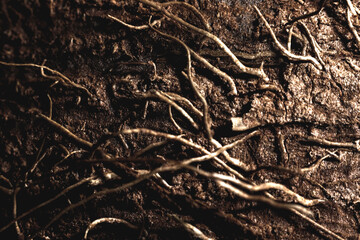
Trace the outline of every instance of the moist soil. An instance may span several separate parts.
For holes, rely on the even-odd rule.
[[[139,1],[106,0],[75,1],[3,0],[0,6],[0,61],[8,63],[32,63],[38,66],[0,64],[0,157],[1,239],[83,239],[86,230],[93,221],[103,218],[117,218],[95,225],[88,233],[87,239],[206,239],[280,239],[358,239],[360,210],[359,129],[360,111],[359,48],[347,17],[347,1],[185,0],[199,10],[210,27],[208,31],[220,38],[245,66],[256,68],[262,66],[268,77],[267,81],[241,71],[215,42],[164,16],[161,12]],[[180,39],[215,66],[233,77],[237,93],[231,94],[231,86],[193,57],[191,71],[195,85],[208,104],[210,133],[223,146],[257,131],[257,135],[228,150],[229,155],[250,167],[245,169],[227,161],[223,155],[218,156],[239,174],[234,175],[212,160],[190,164],[195,168],[234,177],[242,175],[250,186],[272,182],[281,184],[305,198],[322,200],[312,206],[301,207],[310,213],[305,218],[291,210],[295,206],[301,206],[299,200],[279,189],[255,192],[235,185],[243,194],[237,194],[219,185],[217,181],[188,168],[166,171],[128,186],[141,175],[168,164],[203,155],[200,150],[165,136],[145,132],[125,134],[124,130],[143,128],[180,136],[212,152],[219,147],[211,143],[202,116],[203,103],[195,93],[187,76],[187,54],[183,46],[149,28],[148,22],[159,20],[153,27]],[[320,69],[310,62],[289,60],[279,49],[253,6],[258,7],[285,49],[290,41],[292,53],[323,61]],[[167,11],[202,29],[207,29],[199,14],[184,5],[173,4],[165,7]],[[112,19],[108,14],[135,26],[146,25],[142,30],[131,29]],[[193,125],[174,105],[187,111],[197,125]],[[169,94],[176,94],[184,100],[174,100],[169,111]],[[354,14],[350,19],[356,32],[359,22]],[[186,224],[196,227],[203,235],[195,235]],[[287,207],[276,206],[263,199],[271,199]],[[21,218],[4,229],[17,215]],[[168,94],[162,99],[157,96],[159,92]],[[42,69],[43,65],[59,72]],[[197,109],[190,108],[185,98]],[[33,209],[47,200],[46,205]],[[318,43],[315,49],[311,38]],[[231,125],[237,120],[241,126]],[[289,31],[294,31],[289,42]],[[33,208],[31,213],[20,216]],[[303,16],[299,21],[291,21]]]

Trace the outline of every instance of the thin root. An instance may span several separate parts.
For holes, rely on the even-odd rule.
[[[161,147],[162,146],[168,143],[168,140],[163,140],[165,141],[156,142],[151,144],[139,151],[134,154],[134,157],[138,157],[155,148]]]
[[[147,93],[143,94],[144,97],[148,97],[149,98],[154,97],[152,98],[157,98],[165,102],[173,107],[181,113],[191,124],[195,129],[199,129],[199,127],[198,125],[190,115],[181,107],[161,92],[156,90],[152,90]]]
[[[346,148],[350,148],[355,150],[360,151],[359,140],[355,141],[354,143],[346,142],[339,142],[331,141],[313,136],[309,136],[306,140],[310,142],[313,142],[327,147]]]
[[[244,189],[245,189],[252,192],[261,192],[273,189],[280,190],[289,195],[293,197],[302,205],[308,207],[316,205],[323,202],[325,201],[321,199],[315,199],[313,200],[307,199],[303,197],[289,189],[285,186],[281,184],[272,182],[269,182],[257,185],[252,185],[239,180],[232,177],[221,174],[208,172],[189,166],[186,167],[190,169],[192,169],[191,170],[209,178],[215,179],[216,180],[227,181],[237,185]]]
[[[150,172],[139,176],[134,180],[130,182],[115,188],[107,189],[96,192],[90,196],[76,203],[72,204],[64,209],[50,221],[44,228],[46,229],[60,218],[66,213],[71,210],[76,208],[93,199],[97,197],[102,196],[113,193],[118,192],[131,187],[141,182],[154,176],[155,174],[163,172],[174,171],[181,169],[193,163],[202,162],[215,158],[224,151],[230,149],[239,144],[244,142],[250,138],[258,134],[259,132],[255,131],[250,133],[244,137],[232,143],[227,145],[220,149],[214,152],[209,152],[205,155],[198,157],[191,158],[180,162],[176,162],[167,164],[160,167]],[[127,130],[123,130],[122,134],[145,133],[146,134],[157,133],[154,135],[166,137],[172,140],[177,140],[183,142],[187,142],[191,145],[196,145],[178,136],[173,136],[169,134],[156,132],[148,129],[131,129]]]
[[[13,194],[13,218],[16,219],[17,217],[17,195],[20,189],[18,186],[14,191]],[[23,233],[22,233],[18,223],[17,220],[14,220],[15,228],[16,232],[18,236],[18,239],[24,239],[24,237]]]
[[[194,113],[198,116],[201,117],[203,117],[203,113],[194,106],[191,101],[186,98],[183,97],[175,93],[167,92],[166,93],[162,93],[170,99],[174,101],[176,101],[180,102],[190,109]]]
[[[349,8],[347,8],[347,19],[348,25],[355,38],[356,42],[358,48],[360,48],[360,37],[352,22],[351,17],[355,14],[352,14],[352,10]]]
[[[33,67],[40,68],[42,75],[46,77],[51,77],[49,78],[55,80],[55,78],[44,74],[43,69],[45,69],[53,74],[57,76],[56,79],[61,81],[62,82],[66,85],[70,85],[75,88],[79,89],[86,92],[91,98],[92,96],[92,94],[84,87],[71,81],[70,79],[61,73],[46,66],[30,63],[18,64],[20,63],[9,63],[1,61],[0,60],[0,64],[8,66],[23,67]]]
[[[299,205],[295,204],[282,203],[261,195],[252,195],[248,194],[241,190],[232,186],[232,185],[220,180],[216,180],[216,182],[219,186],[229,190],[231,192],[246,200],[253,201],[262,202],[267,204],[273,207],[282,209],[291,210],[295,209],[296,210],[308,216],[312,216],[313,214],[311,211]]]
[[[52,198],[44,202],[29,210],[17,217],[12,221],[5,226],[0,229],[0,232],[2,232],[8,228],[17,221],[27,216],[33,212],[49,204],[54,201],[60,197],[64,195],[71,190],[81,185],[86,182],[88,182],[94,179],[96,177],[92,176],[94,177],[89,177],[82,180],[70,186],[63,190],[58,194]]]
[[[126,23],[119,19],[109,14],[107,16],[112,19],[127,27],[131,29],[137,30],[141,30],[148,29],[149,27],[149,25],[146,25],[136,26]],[[161,20],[157,20],[152,23],[156,24],[161,24]]]
[[[360,67],[354,63],[352,59],[348,57],[344,59],[346,60],[345,61],[349,64],[351,68],[357,72],[360,72]]]
[[[357,15],[357,11],[358,12],[356,8],[353,4],[351,0],[346,0],[348,7],[352,15]]]
[[[177,141],[189,146],[193,148],[198,150],[204,154],[210,154],[210,152],[202,146],[194,143],[193,142],[183,138],[181,135],[176,136],[171,134],[159,132],[153,130],[142,128],[136,128],[138,129],[133,129],[123,130],[122,134],[132,134],[136,133],[147,134],[160,137],[163,137],[173,141]],[[253,168],[244,163],[237,159],[231,158],[230,157],[230,162],[234,165],[246,171],[254,170],[253,169]],[[246,136],[245,140],[249,137],[255,136],[259,134],[259,131],[254,131],[247,135]],[[216,157],[213,158],[217,161],[222,161],[222,160]],[[226,151],[227,149],[223,150]]]
[[[291,25],[290,29],[289,30],[288,40],[287,45],[287,49],[290,53],[291,51],[291,47],[293,32],[294,25]]]
[[[335,233],[327,228],[318,223],[309,217],[305,215],[299,211],[295,209],[291,209],[292,213],[293,211],[294,213],[307,221],[322,231],[328,234],[336,239],[341,240],[345,240],[345,239]]]
[[[294,23],[300,20],[304,19],[320,14],[321,12],[325,7],[325,4],[326,6],[328,0],[323,0],[321,4],[320,8],[313,12],[308,13],[301,16],[295,18],[287,23],[286,25],[289,25]]]
[[[302,22],[300,20],[300,24],[304,29],[306,34],[313,49],[316,55],[319,60],[320,64],[325,68],[325,64],[321,57],[321,53],[320,55],[321,50],[317,47],[319,46],[316,41],[314,37],[312,35],[310,31],[306,25]]]
[[[117,218],[113,218],[107,217],[106,218],[102,218],[94,220],[87,228],[84,235],[84,239],[87,239],[88,234],[90,230],[91,230],[99,224],[102,223],[109,223],[114,224],[112,223],[123,224],[125,225],[129,228],[135,230],[139,230],[139,227],[136,226],[130,223],[125,220]]]
[[[178,124],[173,117],[171,105],[168,106],[169,115],[170,119],[174,125],[178,130],[181,134],[183,132],[183,130]]]
[[[147,0],[138,0],[142,3],[152,7],[161,12],[166,16],[171,19],[192,30],[193,31],[198,33],[213,40],[215,42],[216,42],[221,49],[228,54],[228,55],[237,66],[241,72],[256,76],[264,80],[264,81],[268,81],[268,78],[262,68],[253,68],[247,67],[239,61],[239,60],[233,53],[218,37],[207,31],[199,28],[189,23],[167,11],[162,4],[162,3],[155,2]]]
[[[330,153],[324,156],[318,160],[313,164],[310,166],[305,168],[301,168],[300,171],[302,173],[303,173],[316,170],[321,164],[323,161],[331,156],[336,158],[337,160],[338,158],[339,157],[335,154],[337,151],[337,150],[333,152],[327,152]]]
[[[258,8],[254,5],[254,7],[256,11],[264,23],[266,27],[270,33],[271,37],[272,37],[275,44],[278,48],[282,54],[290,60],[294,61],[307,62],[311,62],[316,67],[321,70],[323,69],[322,65],[314,58],[311,56],[303,56],[294,54],[289,51],[283,46],[281,44],[278,40],[274,32],[267,21]]]
[[[208,22],[207,22],[205,18],[199,10],[192,5],[185,2],[171,1],[169,2],[161,3],[164,5],[162,6],[176,5],[180,5],[185,7],[191,10],[199,19],[206,29],[207,31],[211,31],[211,27]]]
[[[201,230],[189,223],[185,222],[175,215],[173,214],[169,215],[171,216],[177,220],[177,221],[181,223],[181,224],[189,233],[193,234],[196,238],[196,239],[207,240],[213,240],[213,238],[210,238],[205,235]]]
[[[36,110],[35,110],[41,118],[45,120],[56,129],[61,133],[67,137],[68,137],[83,147],[88,149],[93,147],[93,144],[90,142],[79,137],[74,134],[69,130],[57,122],[44,115]]]

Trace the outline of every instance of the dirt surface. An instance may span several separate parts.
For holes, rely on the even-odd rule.
[[[358,10],[355,1],[186,0],[184,4],[145,0],[133,1],[109,0],[77,1],[2,0],[0,8],[0,196],[0,239],[83,239],[86,233],[88,239],[359,239],[360,193],[359,149],[360,89],[359,27]],[[264,20],[268,21],[273,31],[272,35]]]

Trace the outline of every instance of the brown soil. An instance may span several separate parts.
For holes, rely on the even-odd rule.
[[[359,239],[360,211],[359,121],[360,117],[359,47],[349,23],[357,30],[360,24],[355,13],[347,19],[347,1],[185,0],[201,12],[210,27],[209,31],[223,41],[244,65],[257,69],[262,65],[269,80],[242,72],[215,42],[168,18],[142,1],[112,0],[73,1],[3,0],[0,7],[0,157],[1,239],[83,239],[87,227],[95,220],[102,218],[114,218],[121,222],[107,222],[96,225],[88,234],[88,239],[206,239],[287,239]],[[155,28],[180,39],[215,66],[234,78],[237,94],[231,94],[231,85],[192,56],[192,74],[196,88],[208,103],[209,119],[203,119],[203,104],[187,77],[187,55],[184,47],[149,28],[141,30],[131,29],[112,19],[108,15],[137,26],[146,25],[151,21],[162,20]],[[283,55],[272,39],[269,31],[253,7],[254,3],[258,7],[286,49],[292,19],[305,16],[294,24],[291,52],[300,56],[311,56],[323,65],[317,68],[312,62],[296,61]],[[255,132],[256,134],[226,151],[246,167],[233,163],[222,153],[216,162],[212,159],[190,164],[191,168],[179,165],[182,161],[204,155],[204,150],[214,152],[219,148],[210,141],[212,137],[224,146]],[[202,29],[206,28],[198,14],[183,5],[170,5],[163,9]],[[227,189],[212,175],[207,177],[196,169],[232,177],[249,188],[224,179],[235,191]],[[285,191],[278,188],[256,191],[254,186],[270,182],[287,187]],[[305,30],[306,26],[320,47],[318,57]],[[322,199],[311,206],[302,206],[303,201],[291,193],[296,193],[309,200]],[[170,100],[173,93],[187,99],[196,109],[179,100]],[[197,227],[204,234],[196,236],[185,223]],[[139,154],[146,146],[162,141],[160,145]],[[134,133],[133,129],[149,129],[157,131]],[[174,140],[158,132],[181,136]],[[178,110],[176,105],[185,110],[193,122]],[[30,63],[39,65],[10,65],[6,63]],[[246,55],[264,53],[252,60]],[[152,171],[160,168],[161,172],[156,177]],[[232,120],[240,122],[240,126],[232,126]],[[177,166],[177,169],[163,170],[169,166]],[[50,68],[41,72],[41,64]],[[172,112],[173,122],[169,114],[169,102]],[[179,138],[187,140],[189,144],[179,142]],[[219,164],[220,160],[234,171]],[[49,200],[45,206],[36,207]],[[203,149],[193,147],[192,142]]]

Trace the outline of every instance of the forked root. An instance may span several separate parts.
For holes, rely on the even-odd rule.
[[[67,77],[61,73],[46,66],[42,65],[35,64],[31,63],[21,63],[23,64],[17,63],[10,63],[2,61],[0,61],[0,64],[7,66],[24,67],[33,67],[40,68],[41,72],[43,76],[54,80],[63,82],[64,85],[69,85],[73,87],[81,90],[88,94],[91,98],[92,96],[92,94],[84,87],[72,81]],[[44,73],[43,69],[45,69],[55,75],[57,76],[53,77],[55,76],[49,76],[45,74]]]
[[[290,60],[294,61],[303,62],[309,62],[313,64],[316,67],[321,70],[324,68],[322,66],[314,57],[310,56],[305,56],[297,55],[292,53],[280,43],[271,27],[265,18],[262,14],[260,10],[254,5],[254,7],[257,13],[264,23],[270,34],[275,44],[282,54]]]
[[[216,36],[208,31],[199,28],[189,23],[178,17],[166,10],[165,6],[161,3],[156,2],[147,0],[139,0],[140,2],[153,8],[163,13],[167,17],[180,24],[186,27],[192,31],[202,35],[214,41],[232,60],[238,68],[240,72],[259,77],[265,81],[268,81],[268,77],[262,68],[251,68],[246,66],[242,63],[240,61],[224,42],[223,42]]]
[[[227,84],[229,84],[231,91],[230,90],[230,95],[237,95],[238,93],[233,79],[229,75],[218,68],[212,65],[212,64],[199,54],[197,53],[189,47],[182,41],[180,39],[170,35],[162,32],[154,27],[154,26],[158,25],[159,21],[157,20],[156,20],[152,22],[147,25],[135,26],[128,24],[113,16],[109,15],[107,16],[114,20],[131,29],[140,30],[151,28],[152,29],[164,37],[177,42],[184,46],[184,48],[188,51],[190,51],[192,58],[193,56],[196,60],[200,62],[207,68],[215,74],[219,76],[220,78],[225,80]]]
[[[272,182],[269,182],[257,185],[252,185],[235,178],[221,174],[208,172],[195,168],[189,166],[188,168],[195,172],[196,172],[206,177],[218,180],[230,182],[237,185],[242,188],[252,192],[260,192],[267,191],[273,189],[280,190],[289,195],[295,197],[296,200],[302,205],[308,207],[316,205],[325,201],[321,199],[317,199],[311,200],[312,199],[307,199],[303,197],[289,189],[285,186],[281,184]]]

